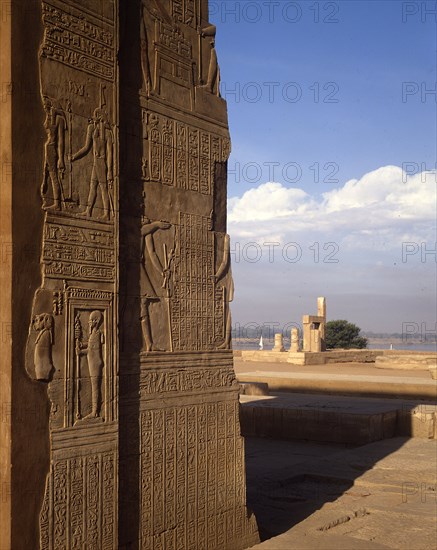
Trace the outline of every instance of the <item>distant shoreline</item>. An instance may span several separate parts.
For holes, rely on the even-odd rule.
[[[414,351],[426,353],[427,352],[437,352],[437,342],[422,342],[419,340],[410,340],[406,342],[400,338],[376,338],[372,339],[368,338],[368,349],[373,350],[377,349],[388,350],[393,346],[393,351]],[[232,342],[233,348],[235,350],[254,350],[259,349],[259,338],[234,338]],[[272,349],[274,344],[274,339],[272,338],[263,337],[263,349],[268,350]],[[284,337],[284,345],[287,350],[290,345],[290,339]]]

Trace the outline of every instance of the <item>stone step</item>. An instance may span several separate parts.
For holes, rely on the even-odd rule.
[[[260,382],[267,383],[271,392],[288,392],[299,393],[341,395],[349,396],[424,400],[437,402],[437,384],[429,374],[429,378],[423,378],[411,376],[386,376],[312,373],[264,371],[242,373],[238,375],[239,382]]]
[[[263,396],[240,395],[242,435],[293,440],[303,440],[361,445],[397,436],[418,437],[428,439],[436,438],[436,414],[437,406],[428,402],[409,401],[320,395],[275,393],[275,395]]]

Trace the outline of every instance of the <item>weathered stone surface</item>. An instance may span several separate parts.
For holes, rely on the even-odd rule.
[[[318,311],[316,316],[312,315],[304,315],[302,319],[303,329],[303,352],[322,352],[326,350],[325,336],[326,314],[326,299],[323,297],[319,297],[317,303]]]
[[[400,354],[392,353],[389,355],[385,354],[376,358],[375,366],[379,368],[390,369],[399,369],[412,370],[416,369],[421,370],[426,370],[436,368],[437,360],[437,354]]]
[[[246,436],[258,436],[281,439],[305,439],[313,441],[331,442],[351,444],[363,444],[391,437],[395,435],[431,439],[435,438],[437,406],[431,403],[405,400],[349,397],[342,396],[301,394],[297,393],[289,394],[283,393],[259,395],[248,393],[240,395],[242,432]]]
[[[311,443],[249,439],[247,465],[250,491],[248,497],[256,511],[263,538],[274,537],[253,548],[257,550],[273,550],[297,548],[343,549],[362,548],[423,549],[435,546],[435,519],[437,510],[436,487],[436,441],[417,439],[393,438],[348,450],[326,444],[322,447]]]
[[[271,391],[285,391],[303,393],[315,393],[345,395],[366,396],[371,397],[375,396],[384,397],[427,400],[435,402],[437,395],[437,386],[433,380],[425,378],[386,376],[382,378],[369,375],[352,375],[309,373],[293,372],[289,373],[269,371],[258,371],[239,374],[238,378],[240,382],[258,382],[267,383]]]
[[[300,347],[299,330],[296,326],[291,329],[291,339],[290,350],[288,350],[292,353],[298,352],[300,351]]]
[[[285,352],[285,349],[283,343],[283,337],[282,333],[279,333],[275,334],[275,342],[272,351],[277,352]]]
[[[242,410],[241,418],[243,435],[248,436],[259,436],[280,439],[304,439],[312,441],[330,442],[360,445],[394,436],[396,432],[397,414],[401,406],[394,402],[381,402],[376,400],[354,399],[337,396],[324,396],[297,394],[277,394],[269,397],[241,396]]]
[[[1,100],[1,246],[12,252],[2,272],[1,321],[11,331],[1,341],[2,403],[11,405],[0,431],[2,478],[10,496],[1,503],[1,548],[72,548],[245,548],[258,540],[255,518],[245,509],[244,445],[239,426],[238,384],[233,371],[229,305],[233,297],[229,236],[226,232],[226,165],[230,150],[226,103],[220,96],[214,26],[208,23],[208,0],[128,0],[14,0],[5,4],[1,19],[1,67],[6,101]]]
[[[244,382],[240,384],[240,395],[254,395],[261,396],[269,395],[268,385],[264,383],[250,382]]]

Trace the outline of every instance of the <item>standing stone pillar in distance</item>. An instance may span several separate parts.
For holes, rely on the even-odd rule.
[[[285,350],[283,343],[283,337],[282,333],[276,333],[275,335],[274,346],[272,350],[272,351],[277,352],[284,352]]]
[[[298,352],[300,351],[299,330],[296,326],[291,329],[291,339],[290,352]]]

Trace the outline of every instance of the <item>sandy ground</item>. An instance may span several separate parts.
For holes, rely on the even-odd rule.
[[[238,357],[234,359],[234,366],[236,374],[259,371],[266,372],[300,373],[307,374],[334,374],[357,375],[364,375],[378,377],[407,377],[422,378],[428,380],[432,379],[429,371],[416,369],[412,370],[397,370],[376,368],[373,363],[336,363],[325,365],[313,365],[305,366],[279,362],[258,362],[243,361]]]

